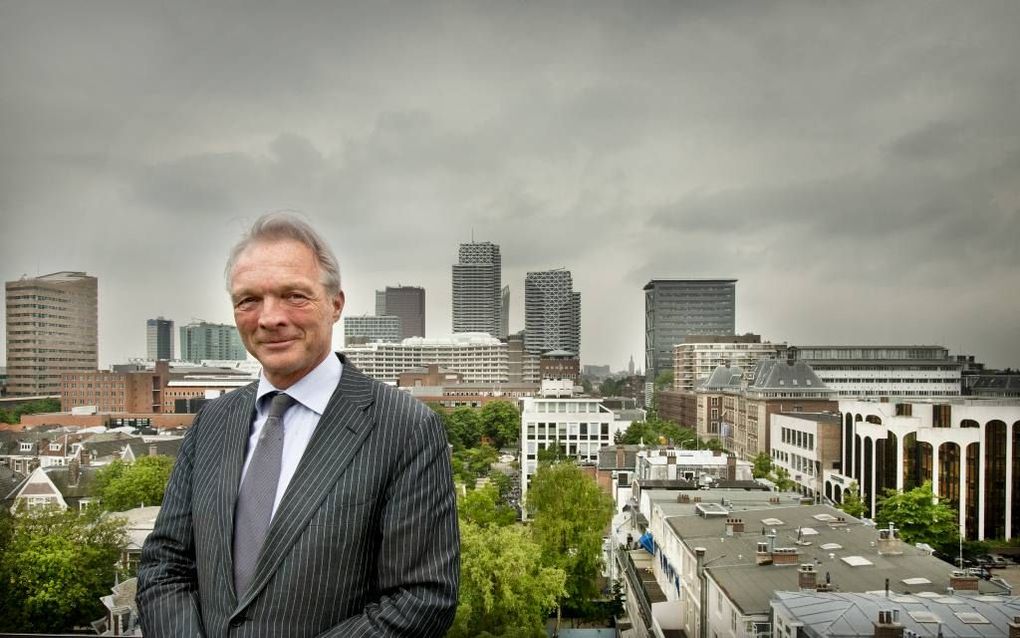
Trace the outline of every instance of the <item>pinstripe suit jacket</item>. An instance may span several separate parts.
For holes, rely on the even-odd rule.
[[[256,383],[204,405],[182,445],[155,527],[144,546],[139,568],[137,602],[146,637],[237,636],[266,638],[320,636],[441,636],[451,623],[457,603],[459,546],[455,501],[445,433],[438,418],[427,407],[402,392],[370,379],[345,361],[341,380],[320,420],[273,519],[248,593],[239,599],[234,589],[232,558],[233,513],[254,409]]]

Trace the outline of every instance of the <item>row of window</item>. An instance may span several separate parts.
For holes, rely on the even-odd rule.
[[[785,427],[781,427],[781,439],[783,443],[810,450],[814,450],[815,436],[814,434]]]

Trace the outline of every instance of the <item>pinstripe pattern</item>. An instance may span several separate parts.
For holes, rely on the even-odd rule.
[[[439,420],[427,407],[402,392],[367,378],[345,360],[343,374],[274,516],[248,592],[238,601],[233,582],[231,551],[234,507],[254,405],[255,383],[205,405],[184,441],[154,530],[143,549],[137,598],[145,636],[240,636],[256,638],[314,636],[441,636],[451,623],[457,602],[459,547],[454,495],[445,435]]]

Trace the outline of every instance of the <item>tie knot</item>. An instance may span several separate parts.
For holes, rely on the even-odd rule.
[[[296,402],[294,398],[287,394],[280,392],[272,394],[268,410],[268,418],[279,418]]]

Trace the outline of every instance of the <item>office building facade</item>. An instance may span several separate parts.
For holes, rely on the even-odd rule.
[[[421,287],[407,286],[400,286],[392,287],[388,286],[384,289],[376,292],[376,316],[397,316],[400,320],[400,332],[397,340],[412,337],[426,337],[426,318],[425,289]]]
[[[535,355],[557,350],[570,352],[577,358],[580,353],[580,293],[573,291],[571,273],[564,269],[528,272],[525,279],[525,348]]]
[[[166,360],[173,360],[175,352],[174,343],[174,321],[161,317],[146,320],[147,359],[151,361]]]
[[[961,379],[963,362],[950,355],[948,349],[941,346],[921,345],[868,346],[850,345],[810,345],[806,346],[790,346],[786,352],[791,361],[804,361],[811,365],[817,375],[843,399],[891,397],[907,399],[926,399],[934,397],[956,397],[961,395]]]
[[[760,335],[747,334],[738,336],[689,336],[684,343],[674,346],[674,376],[673,389],[677,391],[692,392],[698,381],[709,377],[718,366],[723,365],[740,367],[749,374],[753,371],[758,361],[767,358],[776,358],[786,351],[786,344],[762,343]]]
[[[374,343],[344,348],[344,353],[351,363],[368,376],[396,386],[402,373],[432,364],[461,375],[465,383],[486,384],[504,384],[509,382],[507,344],[487,334],[481,333],[460,333],[442,338],[409,338],[397,343]]]
[[[501,271],[501,258],[499,246],[489,242],[473,242],[460,244],[457,264],[452,266],[452,313],[454,333],[465,333],[480,332],[495,336],[500,336],[503,313]]]
[[[842,428],[842,472],[825,472],[825,495],[838,503],[844,498],[852,482],[856,482],[869,515],[873,516],[885,489],[909,490],[931,480],[935,495],[956,508],[965,538],[972,540],[1020,537],[1020,506],[1015,502],[1020,494],[1020,401],[967,399],[958,398],[934,402],[840,400],[839,406]]]
[[[344,345],[359,345],[378,341],[387,342],[398,342],[402,340],[401,334],[403,329],[402,318],[394,315],[372,316],[374,315],[352,316],[347,315],[343,317],[344,333]]]
[[[199,322],[180,327],[181,360],[198,363],[204,360],[243,360],[247,358],[247,353],[235,326],[226,324],[217,324],[205,322]]]
[[[6,282],[6,320],[8,395],[15,396],[56,395],[60,392],[61,375],[65,373],[95,371],[98,366],[98,325],[97,279],[82,272],[62,271],[38,277]]]
[[[735,331],[735,293],[736,279],[653,279],[644,287],[645,297],[645,366],[647,379],[652,380],[661,372],[673,369],[674,346],[685,342],[689,335],[733,335]]]

